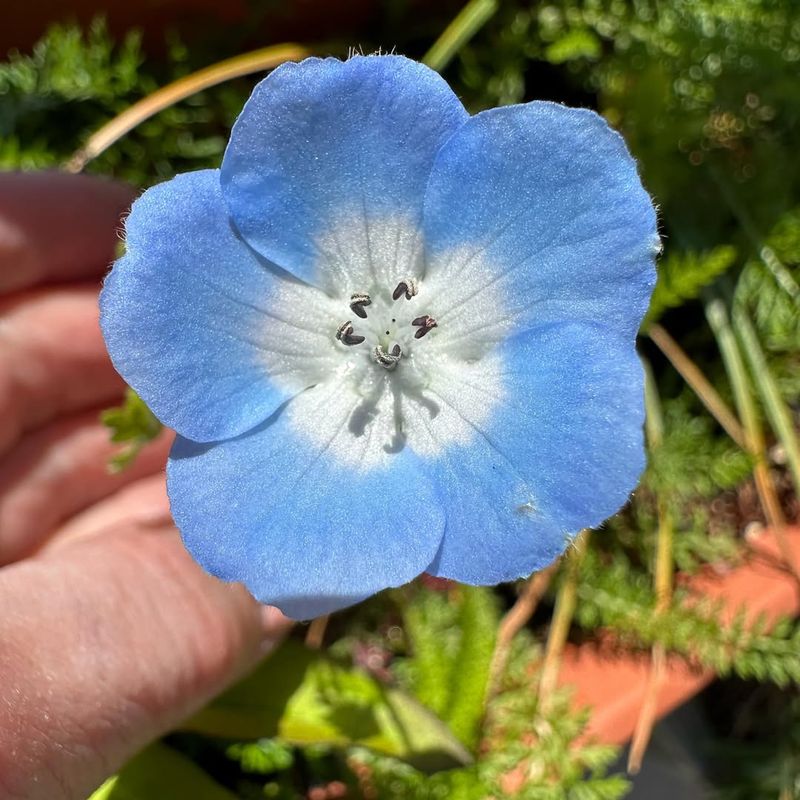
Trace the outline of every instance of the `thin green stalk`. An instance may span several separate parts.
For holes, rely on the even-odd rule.
[[[673,532],[666,504],[659,497],[659,525],[655,567],[655,587],[657,602],[657,612],[661,613],[668,607],[671,600],[673,568],[672,549]],[[653,372],[649,363],[644,361],[645,377],[646,431],[649,448],[652,452],[662,445],[664,435],[664,422],[661,402]]]
[[[645,407],[646,412],[645,423],[645,429],[649,450],[654,450],[662,444],[664,435],[664,424],[662,406],[652,368],[648,360],[642,360],[645,379],[644,387]]]
[[[651,650],[651,667],[628,758],[628,772],[635,775],[639,772],[646,749],[651,737],[656,715],[658,696],[665,677],[666,659],[666,650],[662,643],[655,643]],[[673,556],[673,523],[668,507],[663,498],[659,497],[657,506],[658,526],[654,576],[656,600],[655,615],[661,615],[668,610],[672,600],[674,565]],[[645,376],[646,429],[649,448],[651,452],[657,449],[663,441],[664,425],[661,403],[653,373],[648,362],[644,362]]]
[[[800,445],[789,410],[781,394],[776,381],[769,368],[755,328],[745,308],[738,304],[734,304],[732,312],[732,323],[748,361],[753,379],[758,390],[767,416],[771,426],[783,447],[797,493],[800,495]]]
[[[563,653],[573,618],[577,595],[577,586],[580,574],[580,570],[586,551],[590,531],[584,530],[575,538],[573,546],[564,558],[566,574],[558,593],[545,651],[539,686],[539,711],[545,716],[551,707],[553,693],[557,685]]]
[[[716,338],[734,394],[736,405],[745,430],[749,451],[754,460],[754,478],[759,498],[768,522],[772,529],[784,560],[800,585],[800,577],[785,535],[785,521],[768,465],[764,434],[748,376],[734,332],[731,326],[726,305],[720,297],[713,297],[706,302],[705,308],[707,320]]]
[[[470,0],[446,28],[424,56],[422,60],[425,64],[435,70],[440,71],[446,67],[462,46],[468,42],[498,10],[499,6],[498,0]]]

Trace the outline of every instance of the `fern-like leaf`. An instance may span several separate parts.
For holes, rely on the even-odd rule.
[[[671,253],[660,262],[657,281],[643,328],[656,321],[669,309],[680,306],[686,302],[697,298],[704,287],[708,286],[714,279],[725,272],[734,264],[737,254],[735,249],[728,245],[721,245],[708,251],[700,252],[679,252]]]

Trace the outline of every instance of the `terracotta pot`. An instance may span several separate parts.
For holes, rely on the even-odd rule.
[[[560,674],[560,684],[574,686],[574,701],[577,707],[591,707],[592,713],[583,739],[623,745],[632,736],[642,705],[650,669],[650,655],[613,651],[602,642],[567,647]],[[749,554],[742,564],[721,575],[708,570],[681,582],[696,598],[719,598],[723,603],[721,624],[729,622],[744,607],[748,622],[763,614],[772,624],[780,617],[797,613],[800,609],[800,595],[797,582],[784,565],[773,532],[766,530],[748,539]],[[656,716],[660,718],[688,700],[711,682],[715,676],[711,670],[693,669],[683,658],[673,656],[668,659],[666,671],[657,699]],[[784,531],[796,563],[800,563],[800,527],[790,527]]]

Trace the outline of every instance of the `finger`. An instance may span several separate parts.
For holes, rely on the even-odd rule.
[[[54,172],[23,173],[12,172],[0,174],[0,292],[8,292],[44,282],[80,279],[101,276],[113,259],[120,227],[120,215],[131,205],[135,192],[129,186],[94,177]]]
[[[124,525],[132,525],[143,528],[161,528],[172,525],[172,520],[166,488],[164,475],[159,473],[138,480],[120,489],[112,495],[87,508],[67,521],[45,542],[42,552],[49,552],[72,543],[76,539],[89,538],[114,531]]]
[[[0,453],[7,449],[25,432],[41,425],[55,417],[116,400],[121,394],[125,384],[110,364],[100,332],[96,286],[81,285],[29,292],[0,302]]]
[[[70,546],[74,541],[102,536],[113,536],[115,532],[128,528],[166,530],[174,531],[166,488],[165,474],[159,473],[136,481],[73,517],[60,527],[54,535],[48,539],[40,553],[49,556],[55,550]],[[262,626],[268,637],[281,637],[294,623],[273,607],[261,606]]]
[[[64,520],[139,478],[163,470],[172,435],[163,435],[142,450],[135,462],[127,469],[114,475],[109,472],[107,465],[111,456],[120,448],[110,441],[109,432],[99,421],[99,412],[95,410],[57,421],[29,435],[0,462],[0,566],[30,555],[38,549]]]
[[[23,797],[35,800],[84,797],[144,744],[169,730],[255,664],[276,635],[275,611],[265,612],[240,585],[226,585],[208,576],[189,558],[173,528],[128,526],[102,535],[78,539],[47,554],[12,565],[0,572],[0,640],[4,641],[0,654],[0,796]]]

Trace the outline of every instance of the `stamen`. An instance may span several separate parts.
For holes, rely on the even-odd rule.
[[[399,344],[396,343],[389,354],[381,345],[377,345],[372,352],[372,356],[374,361],[389,371],[394,370],[402,357],[402,352]]]
[[[367,319],[367,314],[365,310],[365,306],[369,306],[371,303],[371,299],[369,295],[365,293],[355,293],[351,295],[350,308],[356,315],[363,319]]]
[[[339,326],[336,332],[336,339],[349,346],[357,345],[365,341],[365,337],[360,335],[356,335],[353,328],[352,321],[348,321]]]
[[[418,287],[415,279],[411,278],[406,278],[399,282],[392,295],[392,299],[396,302],[403,294],[408,301],[409,300],[418,293]]]
[[[411,325],[420,328],[415,333],[415,338],[420,339],[428,333],[429,331],[438,326],[438,324],[435,319],[428,315],[423,315],[413,320]]]

